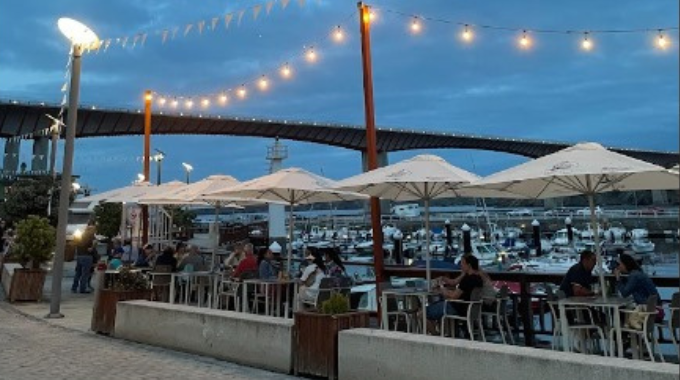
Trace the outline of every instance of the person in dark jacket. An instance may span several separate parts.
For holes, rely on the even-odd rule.
[[[158,256],[155,262],[154,268],[161,265],[166,265],[171,267],[172,272],[176,272],[178,262],[174,255],[175,255],[175,250],[169,246],[165,248],[160,256]]]

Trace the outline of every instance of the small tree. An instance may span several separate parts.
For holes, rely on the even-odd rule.
[[[196,212],[189,210],[176,206],[166,206],[166,211],[172,215],[172,223],[179,228],[186,230],[193,226],[193,222],[196,217]]]
[[[55,229],[49,222],[47,218],[31,215],[18,223],[16,231],[17,235],[12,248],[12,255],[16,257],[21,264],[25,267],[30,263],[32,269],[39,269],[42,264],[50,260],[55,247],[56,233]]]
[[[105,204],[97,205],[94,209],[95,219],[97,227],[97,233],[106,237],[110,240],[118,234],[121,225],[122,211],[122,204],[118,203],[103,203]]]
[[[30,215],[47,216],[50,190],[53,185],[52,177],[46,176],[19,178],[10,186],[6,188],[6,200],[0,208],[0,215],[11,223],[15,223],[26,218]],[[53,211],[50,219],[51,225],[56,225],[57,221],[57,210],[59,202],[59,189],[57,185],[52,192],[52,205]],[[73,200],[73,193],[70,200]]]

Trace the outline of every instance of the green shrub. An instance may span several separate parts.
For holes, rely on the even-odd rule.
[[[132,272],[129,267],[122,267],[116,277],[114,281],[112,286],[113,290],[124,291],[143,290],[148,288],[148,281],[141,272]]]
[[[39,269],[42,264],[51,260],[54,248],[55,248],[56,232],[55,228],[51,226],[48,219],[31,215],[19,222],[16,229],[16,237],[13,245],[11,249],[13,255],[25,268],[30,263],[32,269]]]
[[[346,313],[350,310],[350,305],[349,298],[339,293],[333,293],[330,298],[322,303],[322,313],[332,315]]]

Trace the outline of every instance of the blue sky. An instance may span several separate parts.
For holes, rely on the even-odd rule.
[[[491,0],[482,2],[383,0],[376,4],[378,16],[372,34],[377,125],[566,141],[597,141],[606,145],[678,151],[678,33],[666,32],[672,47],[664,51],[653,48],[655,33],[592,35],[595,49],[587,54],[579,49],[580,35],[544,34],[532,35],[535,44],[527,52],[517,48],[518,33],[475,29],[472,45],[459,41],[460,26],[426,21],[422,33],[415,37],[408,32],[410,20],[387,10],[462,22],[525,28],[588,30],[652,28],[678,26],[678,2],[674,0],[641,1],[589,1]],[[307,0],[303,8],[294,0],[283,11],[279,0],[268,16],[263,9],[256,21],[249,12],[238,27],[235,19],[226,31],[223,22],[211,32],[210,19],[267,1],[165,0],[150,1],[0,0],[0,97],[59,103],[68,47],[55,24],[59,16],[74,17],[91,26],[102,38],[132,36],[138,32],[150,32],[145,45],[134,49],[111,46],[107,52],[84,56],[81,103],[106,107],[140,108],[145,88],[171,95],[198,97],[253,82],[263,74],[277,74],[274,70],[286,61],[293,63],[294,79],[283,82],[273,75],[269,91],[262,93],[251,87],[246,101],[232,101],[227,108],[213,107],[206,113],[361,124],[363,119],[360,55],[355,0]],[[152,145],[168,153],[163,168],[164,180],[184,178],[180,162],[190,162],[195,166],[194,179],[217,173],[231,174],[242,180],[265,174],[268,165],[264,158],[271,140],[239,137],[166,136],[153,138]],[[75,170],[83,182],[99,191],[129,184],[141,170],[142,137],[83,139],[77,142]],[[338,179],[358,173],[361,165],[358,152],[312,144],[287,142],[290,155],[285,166],[297,166]],[[523,162],[523,158],[506,154],[463,150],[434,150],[453,164],[483,175]],[[336,45],[326,38],[335,25],[346,25],[347,41]],[[299,60],[305,46],[315,45],[320,60],[312,66]],[[180,26],[177,38],[164,44],[155,31]],[[195,29],[186,37],[182,36],[185,24],[208,20],[201,36]],[[390,154],[391,163],[423,151]],[[23,144],[22,161],[30,162],[30,145]]]

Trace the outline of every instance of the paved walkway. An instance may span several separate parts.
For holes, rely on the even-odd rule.
[[[7,303],[0,301],[0,380],[62,380],[178,379],[184,380],[189,379],[294,379],[293,377],[277,374],[216,360],[138,344],[68,329],[52,325],[18,313]]]

